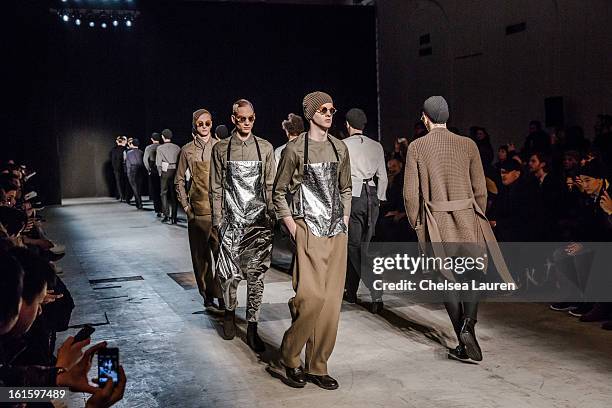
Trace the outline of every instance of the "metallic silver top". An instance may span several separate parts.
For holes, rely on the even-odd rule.
[[[303,179],[300,187],[301,195],[301,207],[299,210],[311,232],[316,236],[323,237],[332,237],[342,232],[347,233],[347,227],[343,220],[343,206],[341,200],[338,184],[338,162],[326,162],[320,163],[308,164],[304,166]]]

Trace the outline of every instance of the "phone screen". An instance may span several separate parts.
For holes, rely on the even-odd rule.
[[[101,349],[98,353],[98,378],[100,384],[104,384],[107,380],[106,376],[112,378],[114,384],[118,384],[118,378],[119,356],[117,348],[107,348]]]

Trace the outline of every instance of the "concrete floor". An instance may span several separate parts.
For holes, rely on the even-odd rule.
[[[50,237],[67,245],[67,255],[60,263],[64,270],[63,278],[73,294],[76,304],[71,324],[99,323],[92,341],[109,340],[109,346],[119,347],[121,360],[127,372],[128,384],[124,400],[117,406],[134,408],[207,407],[443,407],[609,407],[612,403],[612,333],[601,330],[597,324],[584,324],[564,314],[550,311],[542,304],[483,304],[477,328],[485,357],[481,364],[464,364],[446,359],[445,346],[454,346],[452,330],[444,311],[439,305],[413,304],[408,297],[385,296],[386,311],[380,316],[373,316],[358,305],[343,305],[337,344],[329,365],[331,374],[339,380],[341,387],[336,391],[325,391],[311,384],[300,390],[289,388],[267,371],[268,363],[278,360],[277,348],[291,320],[286,302],[293,294],[288,274],[273,270],[268,271],[259,331],[270,348],[260,359],[244,344],[244,320],[239,323],[243,333],[233,341],[224,341],[219,334],[221,327],[219,318],[205,313],[190,276],[191,268],[186,225],[162,225],[151,212],[143,212],[111,199],[65,200],[64,206],[46,209],[47,227]],[[90,282],[90,280],[136,276],[143,279],[114,282]],[[69,406],[82,407],[83,395],[73,394]],[[244,299],[246,289],[241,285],[240,299]],[[244,308],[239,308],[237,315],[244,319]],[[169,274],[174,274],[183,285],[179,285]],[[76,333],[76,328],[59,337]]]

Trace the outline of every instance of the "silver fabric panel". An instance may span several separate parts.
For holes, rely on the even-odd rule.
[[[304,166],[303,178],[301,185],[301,211],[304,217],[305,222],[309,228],[313,235],[320,237],[331,237],[343,232],[347,233],[347,227],[343,220],[343,209],[338,184],[338,162],[326,162],[310,164]]]
[[[240,281],[246,279],[248,284],[247,315],[247,321],[257,321],[263,294],[263,275],[269,269],[272,246],[272,225],[268,215],[267,206],[264,196],[264,189],[261,176],[263,169],[261,161],[227,161],[226,165],[224,185],[224,210],[219,232],[220,246],[216,267],[216,275],[220,281],[227,309],[234,310],[237,304],[236,297],[236,289]]]

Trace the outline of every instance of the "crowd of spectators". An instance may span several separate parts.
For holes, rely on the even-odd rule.
[[[467,134],[477,145],[487,182],[488,202],[486,213],[499,242],[557,242],[568,243],[540,262],[552,262],[556,275],[572,282],[583,292],[586,288],[594,254],[585,243],[596,242],[612,242],[612,190],[609,182],[612,169],[612,116],[602,114],[597,117],[592,140],[587,139],[582,127],[572,126],[566,128],[544,129],[539,121],[530,121],[522,146],[518,148],[512,143],[497,146],[497,159],[490,135],[484,127],[472,126]],[[408,145],[411,141],[428,133],[422,122],[416,122],[412,137],[396,139],[393,151],[387,153],[389,181],[386,202],[381,205],[381,214],[378,220],[375,241],[416,241],[416,237],[407,226],[402,193],[403,171]],[[585,322],[603,321],[602,328],[612,331],[612,304],[608,303],[553,303],[550,309],[567,312]],[[511,269],[519,285],[527,283],[531,266],[520,264]],[[464,134],[457,128],[448,128],[456,134]]]
[[[126,382],[125,374],[120,368],[120,379],[116,385],[109,381],[103,388],[91,385],[88,376],[94,354],[106,345],[106,341],[87,348],[91,340],[76,341],[71,335],[56,349],[56,334],[67,330],[74,305],[70,292],[61,279],[63,272],[57,263],[65,254],[65,248],[48,237],[44,228],[43,207],[37,193],[33,189],[31,180],[36,174],[33,170],[10,160],[0,164],[0,284],[3,294],[0,304],[0,387],[69,387],[72,391],[90,394],[85,407],[92,408],[109,407],[122,398]],[[52,403],[37,403],[31,406],[52,407]]]

